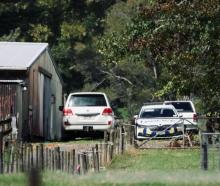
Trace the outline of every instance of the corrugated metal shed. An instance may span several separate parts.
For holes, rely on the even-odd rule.
[[[33,64],[33,63],[48,46],[48,44],[46,43],[33,43],[15,42],[0,42],[0,69],[5,70],[25,70]]]
[[[13,42],[0,42],[0,117],[2,114],[2,118],[7,115],[15,115],[18,123],[18,133],[19,139],[30,140],[37,138],[48,140],[61,139],[62,114],[58,109],[59,106],[63,104],[62,87],[62,79],[56,66],[50,54],[48,44],[46,43],[35,43]]]

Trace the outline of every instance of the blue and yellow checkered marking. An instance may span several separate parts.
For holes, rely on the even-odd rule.
[[[137,134],[140,135],[145,136],[149,136],[164,135],[172,135],[178,132],[177,128],[176,127],[172,127],[163,131],[154,131],[149,128],[146,128],[148,127],[142,128],[138,127],[137,130]]]

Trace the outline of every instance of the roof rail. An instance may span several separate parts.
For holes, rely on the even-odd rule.
[[[163,105],[164,102],[147,102],[142,105]]]

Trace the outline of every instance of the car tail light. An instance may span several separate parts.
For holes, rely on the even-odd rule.
[[[112,115],[113,112],[111,108],[105,108],[102,113],[102,115]]]
[[[72,116],[73,114],[72,110],[69,108],[64,108],[63,111],[64,116]]]
[[[193,121],[196,122],[198,121],[198,117],[197,114],[193,114]]]

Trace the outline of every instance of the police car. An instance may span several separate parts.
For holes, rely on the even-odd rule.
[[[140,114],[135,117],[135,126],[136,124],[135,135],[136,139],[144,139],[150,137],[169,137],[173,136],[178,135],[183,132],[183,121],[176,110],[173,105],[143,105],[139,113]]]

